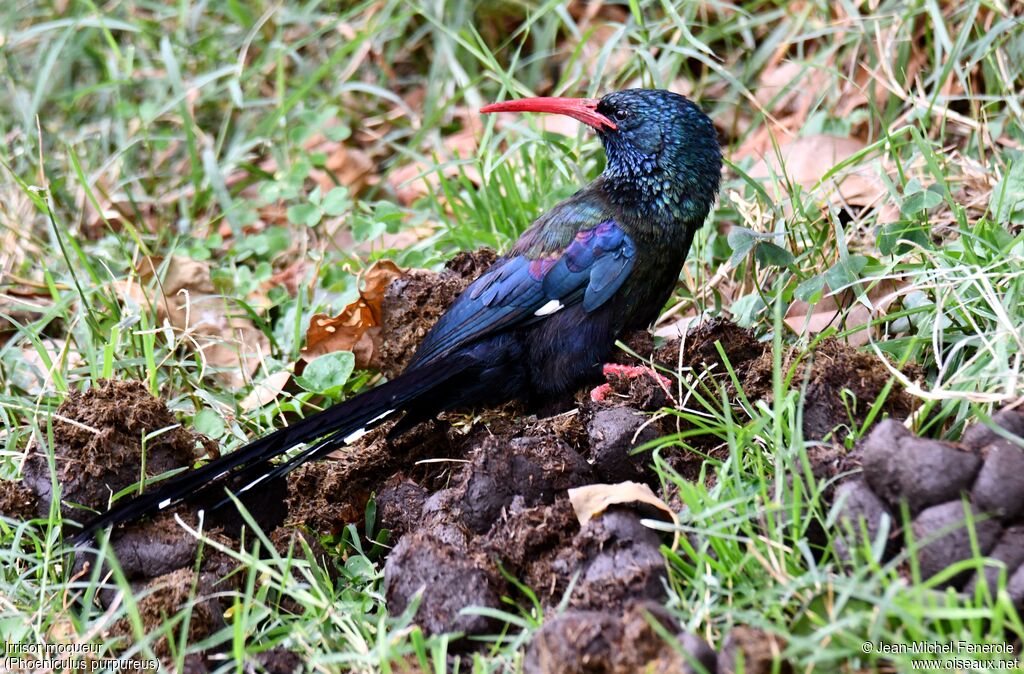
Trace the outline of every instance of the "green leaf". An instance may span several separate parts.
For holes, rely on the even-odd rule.
[[[820,301],[825,282],[825,278],[824,274],[817,274],[805,280],[798,285],[794,292],[794,298],[808,303],[809,304],[814,304]]]
[[[854,285],[859,279],[859,275],[866,265],[868,261],[866,257],[861,255],[855,255],[844,258],[841,258],[837,263],[824,273],[825,280],[833,292],[838,292],[843,289]]]
[[[751,327],[756,323],[758,314],[767,307],[758,292],[754,292],[739,298],[733,302],[729,309],[736,323],[742,327]]]
[[[330,190],[324,198],[322,205],[324,212],[331,216],[338,216],[348,211],[352,205],[347,188],[340,186]]]
[[[884,256],[893,254],[902,255],[912,250],[913,246],[905,242],[913,242],[926,249],[932,249],[933,246],[929,236],[929,226],[923,226],[919,223],[905,222],[887,223],[879,228],[876,241],[879,250]]]
[[[936,185],[927,189],[913,193],[905,197],[901,206],[901,212],[907,215],[912,215],[929,210],[939,205],[943,202],[943,198]]]
[[[755,257],[759,264],[764,265],[772,265],[782,267],[792,264],[795,260],[794,256],[787,250],[771,242],[761,241],[754,249]]]
[[[343,125],[334,126],[325,130],[324,133],[329,140],[337,142],[343,141],[351,136],[351,128],[342,124]]]
[[[351,232],[355,241],[360,243],[375,239],[383,234],[387,231],[386,224],[377,220],[371,216],[363,216],[354,220],[352,224]]]
[[[727,239],[729,246],[732,250],[732,254],[730,258],[730,264],[735,267],[750,251],[760,239],[757,233],[750,229],[742,227],[735,226],[730,229]]]
[[[327,396],[335,396],[340,392],[354,370],[355,362],[354,353],[347,351],[339,351],[325,354],[316,358],[308,363],[301,376],[295,377],[296,383],[305,390]]]
[[[225,428],[224,419],[210,408],[205,408],[193,417],[193,426],[195,430],[211,439],[218,439],[224,434]]]
[[[308,227],[312,227],[319,223],[322,216],[322,212],[319,206],[311,203],[289,205],[287,212],[287,217],[290,222],[297,225],[304,225]]]
[[[1014,161],[994,188],[991,196],[990,209],[996,221],[1001,224],[1007,224],[1024,222],[1024,158],[1019,158]]]

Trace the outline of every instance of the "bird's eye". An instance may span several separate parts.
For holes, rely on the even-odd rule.
[[[621,122],[628,118],[629,115],[627,110],[621,108],[617,108],[612,114],[613,120]]]

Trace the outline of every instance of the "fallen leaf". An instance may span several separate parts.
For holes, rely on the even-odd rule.
[[[865,293],[870,307],[858,300],[853,289],[847,288],[837,294],[830,292],[827,283],[823,287],[823,294],[820,300],[813,304],[798,300],[791,303],[784,319],[785,324],[796,334],[816,335],[831,327],[849,330],[870,325],[871,321],[884,315],[891,304],[909,288],[908,284],[898,284],[891,280],[887,279],[877,283]],[[852,333],[845,338],[849,346],[858,347],[869,343],[874,331],[870,329],[863,329]]]
[[[454,111],[455,118],[461,122],[461,127],[458,131],[441,137],[439,141],[424,148],[422,154],[435,156],[433,164],[417,160],[396,168],[389,173],[387,181],[394,191],[400,203],[407,206],[428,195],[439,193],[440,175],[450,178],[458,176],[460,171],[475,184],[480,184],[482,178],[477,167],[472,164],[453,165],[455,160],[472,158],[476,153],[479,138],[484,128],[478,112],[467,108],[462,108]]]
[[[568,497],[579,522],[582,527],[613,505],[645,504],[665,514],[664,519],[678,523],[676,515],[666,503],[655,495],[648,485],[628,481],[615,484],[595,484],[568,489]]]
[[[53,371],[66,373],[84,364],[84,359],[71,342],[61,338],[42,338],[39,343],[46,355],[45,359],[35,345],[26,346],[22,348],[21,366],[17,374],[25,377],[24,381],[19,381],[18,385],[23,387],[31,394],[35,395],[52,388],[54,382]]]
[[[433,193],[438,194],[441,182],[439,173],[447,178],[456,178],[461,171],[473,183],[478,185],[482,182],[482,177],[477,167],[472,164],[464,164],[456,166],[446,162],[443,158],[439,157],[437,166],[420,161],[416,161],[399,167],[389,173],[388,180],[400,203],[406,206],[410,206],[420,199]],[[446,164],[442,169],[440,164]]]
[[[813,66],[792,61],[781,61],[764,69],[759,76],[759,82],[753,93],[756,101],[775,115],[797,114],[799,123],[795,125],[797,129],[806,120],[809,109],[828,80],[830,76],[821,69]]]
[[[295,296],[298,292],[299,284],[304,280],[307,267],[307,263],[305,258],[299,258],[289,265],[273,274],[267,281],[263,283],[263,290],[267,291],[279,285],[284,286],[290,296]]]
[[[698,323],[705,317],[701,314],[683,316],[670,323],[658,326],[654,330],[655,337],[670,339],[679,339],[684,338],[694,324]]]
[[[260,358],[270,352],[269,340],[236,305],[215,291],[207,262],[181,256],[172,256],[164,265],[162,257],[143,258],[137,271],[144,282],[150,281],[163,265],[163,279],[156,284],[158,319],[166,321],[186,335],[184,341],[198,350],[207,364],[225,370],[216,374],[234,388],[242,388],[260,364]],[[126,288],[122,285],[126,296],[138,302],[138,295],[145,290],[132,284]]]
[[[258,382],[239,404],[240,409],[247,412],[262,407],[275,401],[285,387],[292,376],[291,372],[284,370],[272,374]]]
[[[311,318],[306,337],[306,346],[302,351],[301,358],[308,363],[320,355],[336,351],[351,351],[355,356],[356,369],[376,369],[378,362],[380,326],[382,322],[382,306],[384,295],[389,284],[404,273],[399,267],[389,260],[382,260],[375,263],[361,275],[360,281],[365,284],[358,299],[347,306],[336,316],[332,317],[325,314],[316,314]]]
[[[754,178],[776,178],[776,196],[783,196],[786,190],[785,177],[807,189],[813,188],[833,167],[867,147],[862,141],[852,138],[819,134],[799,138],[779,146],[779,152],[769,151],[751,168],[749,175]],[[875,171],[867,167],[859,166],[840,171],[822,186],[827,196],[836,191],[845,203],[856,206],[875,205],[886,192],[883,182]]]
[[[348,188],[352,194],[359,194],[369,184],[374,173],[375,166],[370,156],[361,150],[348,147],[340,142],[327,141],[318,146],[313,146],[315,151],[327,153],[327,159],[324,166],[326,171],[314,170],[311,175],[325,193],[335,186],[334,178]]]

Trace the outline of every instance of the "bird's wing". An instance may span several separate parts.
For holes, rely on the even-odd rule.
[[[608,219],[596,225],[579,230],[569,245],[558,251],[514,254],[499,261],[465,290],[424,339],[411,365],[420,366],[434,361],[473,341],[504,330],[536,322],[569,306],[581,303],[584,310],[590,312],[606,303],[629,275],[635,260],[635,244],[614,219]]]

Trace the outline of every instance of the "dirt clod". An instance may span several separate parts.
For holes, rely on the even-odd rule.
[[[572,541],[579,528],[576,517],[568,498],[562,495],[553,504],[536,506],[507,513],[496,523],[485,539],[484,546],[493,557],[500,560],[504,568],[533,590],[545,605],[555,605],[561,600],[571,581],[571,576],[565,573],[565,564],[557,558]]]
[[[547,620],[539,631],[535,634],[527,652],[524,664],[524,674],[601,674],[614,672],[613,654],[621,641],[621,624],[615,615],[597,611],[569,611],[552,620]]]
[[[976,423],[966,429],[962,435],[961,442],[969,448],[979,450],[1002,439],[1000,435],[988,424]],[[994,426],[999,427],[1017,437],[1024,438],[1024,409],[1003,409],[992,416],[992,422]]]
[[[68,505],[74,503],[100,510],[105,508],[111,495],[138,481],[142,470],[143,438],[149,436],[145,443],[145,473],[150,478],[172,469],[189,465],[204,453],[216,454],[216,445],[180,427],[164,402],[150,395],[143,383],[135,381],[100,380],[96,386],[83,392],[73,390],[58,408],[53,425],[53,447],[57,480],[61,487],[62,512],[68,519],[82,519],[81,511]],[[36,514],[43,517],[48,514],[52,487],[46,454],[37,447],[25,464],[24,483],[38,495]],[[154,432],[168,428],[172,429],[155,436]]]
[[[519,437],[508,440],[488,438],[473,452],[471,464],[467,471],[460,505],[463,519],[469,528],[478,533],[484,533],[489,530],[502,511],[514,502],[525,507],[553,503],[556,492],[589,483],[592,469],[583,458],[560,440],[550,437]]]
[[[974,484],[972,492],[972,501],[982,509],[995,514],[1007,520],[1013,520],[1024,514],[1024,451],[1017,445],[1007,440],[1001,439],[987,446],[987,456]]]
[[[631,599],[662,599],[665,593],[664,582],[667,575],[664,558],[660,551],[660,540],[656,532],[642,524],[639,516],[630,510],[614,509],[588,523],[575,537],[571,548],[566,549],[552,566],[553,570],[570,576],[580,569],[579,579],[570,598],[570,605],[579,608],[603,608],[620,605]]]
[[[765,345],[759,343],[752,332],[724,319],[717,318],[701,323],[689,331],[684,340],[673,340],[654,353],[655,361],[674,372],[681,365],[702,370],[706,368],[713,374],[727,375],[727,369],[719,351],[719,345],[727,356],[730,366],[742,377],[755,360],[761,357],[765,351]]]
[[[396,474],[385,483],[376,497],[378,515],[381,526],[392,532],[392,536],[396,539],[405,533],[412,530],[419,524],[421,515],[428,493],[424,487],[400,474]]]
[[[961,493],[969,490],[982,461],[975,453],[960,450],[949,444],[914,436],[899,423],[890,419],[877,424],[863,444],[863,464],[865,477],[874,492],[892,507],[897,507],[901,500],[906,500],[913,514],[927,507],[958,498]]]
[[[36,516],[37,510],[35,493],[31,490],[21,481],[0,480],[0,517],[5,517],[15,520],[21,521],[30,519]]]
[[[195,537],[187,534],[175,520],[173,514],[167,513],[155,519],[131,524],[113,533],[111,545],[126,577],[130,580],[162,576],[182,567],[189,566],[195,561],[199,542]],[[190,525],[195,526],[194,520]]]
[[[203,598],[213,593],[215,578],[210,574],[202,573],[198,575],[190,569],[183,568],[153,579],[145,585],[138,607],[146,633],[152,632],[166,623],[167,619],[177,614],[190,600],[190,591],[195,585],[197,599],[192,606],[187,638],[189,643],[193,643],[210,635],[224,625],[222,610],[216,599]],[[134,632],[127,618],[122,618],[111,627],[111,635],[124,637],[129,643],[134,641]],[[172,652],[168,638],[165,634],[153,643],[154,653],[162,659],[168,658]],[[175,631],[170,638],[177,639],[179,632]]]
[[[718,674],[733,674],[739,672],[746,674],[792,674],[792,667],[781,655],[786,645],[786,641],[780,637],[756,628],[747,626],[738,626],[733,628],[727,636],[718,655]]]
[[[649,453],[635,454],[632,450],[659,436],[658,428],[647,423],[649,419],[627,406],[597,410],[588,426],[590,457],[598,478],[602,481],[612,483],[627,481],[650,481],[655,476],[649,467],[650,457]]]
[[[918,557],[921,573],[924,578],[930,578],[955,563],[973,556],[971,537],[965,515],[965,508],[960,499],[927,508],[916,517],[912,525],[914,540],[919,544]],[[968,506],[980,553],[985,555],[994,548],[1002,532],[1002,528],[997,520],[989,517],[972,506]],[[962,573],[946,582],[946,586],[961,587],[968,579],[967,575]]]
[[[419,458],[439,459],[462,449],[451,444],[446,423],[431,422],[418,425],[393,441],[388,439],[389,424],[377,429],[358,442],[343,448],[331,455],[329,460],[306,463],[287,476],[288,525],[305,527],[317,533],[328,535],[337,534],[346,524],[364,520],[367,501],[397,470],[408,469],[410,473]]]
[[[1005,565],[1007,580],[1011,579],[1016,571],[1024,564],[1024,525],[1017,525],[1006,529],[999,541],[988,556],[992,559],[1001,562]],[[990,592],[994,592],[998,586],[998,579],[1001,571],[995,566],[986,566],[983,573]],[[964,589],[965,594],[972,595],[979,580],[979,573],[975,573]]]
[[[440,541],[428,534],[417,531],[403,537],[389,555],[385,567],[385,592],[390,612],[396,615],[406,610],[421,591],[422,597],[416,615],[416,622],[428,635],[456,631],[471,634],[486,633],[495,626],[492,620],[484,616],[460,613],[461,609],[473,606],[499,608],[502,596],[507,590],[499,572],[487,559]]]
[[[288,478],[289,491],[288,502],[290,523],[307,527],[314,531],[333,534],[339,533],[346,522],[357,522],[363,514],[358,502],[365,500],[357,491],[358,487],[349,480],[349,472],[342,463],[330,461],[308,463],[295,470]]]
[[[633,602],[623,611],[598,611],[570,610],[546,622],[534,636],[528,648],[524,662],[524,674],[633,674],[637,672],[663,672],[667,674],[690,674],[697,671],[690,663],[699,662],[709,674],[716,672],[715,655],[705,641],[689,633],[680,633],[678,624],[661,605],[653,602]],[[686,654],[678,653],[659,635],[651,624],[652,620],[657,622],[679,642]]]
[[[803,432],[807,439],[822,440],[834,433],[837,439],[844,439],[853,428],[863,424],[867,414],[892,378],[887,366],[875,355],[858,350],[838,340],[829,338],[821,341],[811,354],[804,356],[793,349],[782,361],[782,372],[787,372],[794,366],[794,359],[800,357],[792,381],[793,386],[802,387],[806,384],[803,414]],[[774,359],[771,349],[766,346],[762,354],[751,365],[742,383],[747,396],[771,399],[773,383]],[[912,410],[913,400],[901,387],[895,386],[889,393],[881,409],[892,418],[905,419]],[[905,373],[913,379],[917,374],[913,367],[907,367]]]
[[[1018,611],[1024,610],[1024,567],[1019,567],[1015,573],[1010,577],[1007,586],[1007,591]]]
[[[867,541],[875,541],[880,531],[885,517],[889,517],[890,524],[895,522],[890,511],[863,480],[858,479],[845,482],[835,490],[835,501],[839,506],[839,521],[845,525],[846,531],[836,538],[835,543],[837,552],[842,559],[850,559],[850,548],[863,544],[866,535]]]
[[[381,336],[381,353],[382,371],[390,378],[397,376],[406,366],[425,335],[460,293],[477,277],[493,264],[498,257],[492,249],[482,249],[472,253],[460,253],[449,261],[444,271],[438,273],[426,270],[410,270],[405,276],[392,282],[385,293],[382,309],[383,321]]]

